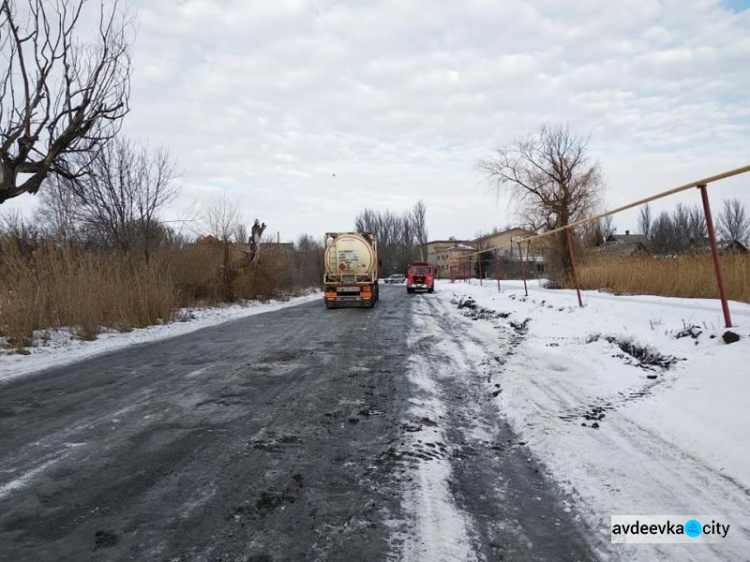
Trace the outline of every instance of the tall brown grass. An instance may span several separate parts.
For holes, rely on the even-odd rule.
[[[227,253],[222,244],[213,245],[203,244],[191,244],[186,246],[170,250],[165,255],[180,306],[190,306],[196,304],[212,304],[245,300],[264,300],[289,294],[302,287],[297,283],[294,274],[293,256],[267,251],[257,265],[251,265],[246,255],[232,246]]]
[[[169,321],[176,310],[176,302],[169,274],[161,260],[156,259],[146,263],[128,256],[95,252],[83,252],[69,246],[57,247],[46,245],[25,253],[13,242],[2,243],[0,258],[0,336],[13,346],[30,345],[34,331],[49,328],[72,327],[79,338],[91,339],[105,327],[125,330]]]
[[[628,257],[589,257],[582,262],[579,273],[581,288],[590,289],[604,289],[617,294],[643,294],[674,297],[717,298],[718,293],[712,259],[709,254],[671,257],[648,256]],[[721,266],[728,298],[743,302],[750,302],[750,256],[733,254],[721,256]]]
[[[0,238],[0,338],[8,345],[19,348],[33,344],[35,331],[58,328],[71,327],[78,338],[92,339],[106,327],[122,331],[170,321],[181,306],[207,305],[249,299],[266,299],[295,293],[296,286],[290,256],[266,255],[256,267],[249,264],[241,252],[226,250],[223,245],[190,244],[155,253],[147,263],[141,255],[106,252],[101,250],[85,250],[74,246],[51,243],[23,243],[12,237]]]

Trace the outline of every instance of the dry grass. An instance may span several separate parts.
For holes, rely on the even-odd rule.
[[[171,274],[181,306],[190,306],[196,303],[213,304],[223,302],[233,302],[241,300],[263,300],[287,294],[295,289],[295,283],[292,275],[293,267],[290,256],[276,255],[270,252],[264,253],[260,262],[255,268],[248,263],[246,255],[231,248],[228,254],[228,263],[225,267],[226,255],[222,245],[205,245],[195,244],[171,250],[167,257]]]
[[[717,298],[718,294],[712,260],[710,255],[682,256],[673,258],[648,256],[636,257],[590,257],[583,262],[579,271],[581,288],[590,289],[605,289],[617,294],[643,294],[673,297]],[[750,256],[734,255],[721,256],[721,266],[728,298],[743,302],[750,302]]]
[[[167,271],[159,259],[153,260],[148,264],[128,257],[101,253],[81,252],[69,247],[40,247],[31,252],[22,252],[12,241],[2,244],[0,259],[0,337],[4,337],[10,345],[19,347],[31,344],[34,330],[72,326],[78,338],[94,339],[104,326],[125,331],[170,320],[176,309],[176,303],[173,287]]]
[[[192,244],[155,254],[147,264],[140,255],[118,254],[53,244],[27,244],[11,237],[0,238],[0,342],[18,348],[33,345],[35,331],[58,328],[71,327],[78,338],[93,339],[104,327],[124,331],[170,321],[180,307],[253,299],[265,299],[298,293],[293,273],[293,259],[287,255],[266,254],[257,267],[251,267],[243,253],[232,251],[225,253],[224,246]]]

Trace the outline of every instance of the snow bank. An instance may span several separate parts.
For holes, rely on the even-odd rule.
[[[499,355],[499,366],[492,382],[500,384],[501,391],[495,399],[500,409],[557,480],[574,498],[596,537],[594,542],[611,551],[617,560],[743,560],[750,549],[750,407],[750,305],[729,303],[739,341],[728,345],[722,340],[723,324],[719,301],[645,296],[622,297],[590,291],[583,292],[584,308],[578,308],[574,291],[547,290],[532,282],[526,299],[521,282],[502,282],[502,293],[492,281],[481,287],[475,279],[471,284],[440,282],[435,295],[446,300],[474,299],[477,308],[467,307],[455,311],[477,319],[471,324]],[[611,514],[665,515],[682,513],[713,514],[733,526],[728,538],[716,545],[609,545]],[[498,330],[513,330],[517,335],[513,349],[499,343]]]
[[[43,339],[47,341],[42,345],[28,348],[29,355],[20,355],[12,350],[0,350],[0,382],[49,368],[62,366],[90,357],[110,352],[133,345],[174,337],[232,320],[298,305],[322,298],[318,292],[306,296],[293,298],[285,301],[254,301],[222,307],[187,309],[180,310],[180,316],[188,321],[176,321],[168,324],[152,326],[125,333],[110,331],[102,333],[93,341],[83,341],[74,338],[71,330],[67,329],[45,331]]]

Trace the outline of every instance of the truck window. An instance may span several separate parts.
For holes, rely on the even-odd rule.
[[[432,272],[432,268],[431,268],[427,266],[417,266],[413,267],[409,267],[409,273],[416,274],[427,274]]]

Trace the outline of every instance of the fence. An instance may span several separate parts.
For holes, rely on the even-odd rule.
[[[721,264],[716,234],[708,194],[708,186],[718,181],[750,172],[750,165],[728,171],[669,189],[600,214],[574,222],[565,226],[521,239],[514,242],[518,247],[517,260],[524,284],[525,293],[528,297],[528,288],[529,264],[534,263],[533,271],[539,274],[539,266],[535,257],[538,253],[539,241],[550,236],[564,234],[572,272],[572,280],[576,293],[579,306],[583,306],[578,269],[572,234],[575,229],[637,207],[692,189],[699,189],[701,202],[710,249],[715,279],[725,324],[727,328],[732,326],[731,317]],[[468,280],[475,272],[481,283],[490,276],[496,280],[500,290],[499,248],[487,248],[461,256],[450,262],[451,281]],[[532,251],[535,241],[537,245],[537,252]]]

